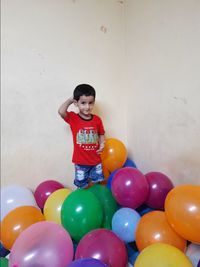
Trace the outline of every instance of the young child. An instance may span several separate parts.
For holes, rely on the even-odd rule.
[[[87,84],[79,84],[75,89],[72,97],[65,101],[61,106],[58,111],[60,115],[70,126],[72,133],[74,146],[74,150],[73,154],[72,161],[75,165],[75,177],[74,184],[79,188],[84,188],[88,186],[90,180],[95,183],[99,182],[104,180],[104,179],[100,154],[104,149],[105,137],[104,135],[105,133],[103,124],[100,118],[96,115],[92,114],[92,112],[95,102],[95,98],[96,94],[95,89],[91,86]],[[68,109],[72,102],[79,110],[78,114],[74,112],[69,112]]]

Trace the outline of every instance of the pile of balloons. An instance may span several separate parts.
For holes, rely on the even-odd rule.
[[[55,180],[47,180],[39,184],[33,192],[25,186],[13,185],[2,188],[1,199],[1,251],[0,265],[4,267],[89,267],[126,267],[128,261],[135,267],[147,267],[151,266],[158,267],[193,267],[200,267],[200,185],[184,185],[174,186],[170,178],[161,172],[150,172],[144,175],[131,159],[127,158],[127,151],[125,145],[119,140],[110,137],[105,144],[105,148],[101,156],[102,158],[104,174],[106,178],[104,183],[91,185],[86,189],[71,190]]]

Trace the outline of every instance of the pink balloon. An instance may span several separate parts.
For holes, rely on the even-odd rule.
[[[47,199],[50,195],[51,194],[55,191],[59,189],[64,188],[64,186],[60,183],[56,181],[52,180],[48,180],[43,182],[38,185],[35,191],[34,196],[39,207],[42,209],[44,208],[44,205]]]
[[[124,167],[126,168],[119,169],[115,174],[112,181],[111,188],[114,197],[119,204],[124,207],[127,207],[135,209],[136,208],[143,204],[148,196],[149,190],[149,186],[145,176],[137,169],[132,167]]]
[[[121,239],[115,234],[110,230],[104,229],[97,229],[90,232],[83,237],[80,241],[77,247],[75,255],[75,259],[92,258],[98,259],[106,264],[110,267],[125,267],[127,264],[128,259],[127,255],[127,251],[125,245]]]
[[[16,240],[11,250],[9,261],[9,267],[17,266],[24,267],[33,267],[37,266],[48,267],[65,267],[72,261],[73,257],[73,244],[71,238],[68,233],[61,225],[52,222],[42,221],[44,222],[39,222],[32,225],[23,231]]]
[[[149,185],[149,194],[147,199],[145,202],[145,204],[152,208],[157,209],[164,210],[164,205],[165,199],[168,193],[174,186],[170,179],[164,174],[160,172],[150,172],[145,175],[145,176]]]

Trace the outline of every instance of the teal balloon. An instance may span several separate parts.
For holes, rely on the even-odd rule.
[[[103,218],[103,213],[101,205],[99,201],[95,196],[95,195],[87,190],[82,189],[78,189],[71,193],[65,200],[62,205],[61,210],[61,222],[63,226],[68,232],[73,240],[79,242],[84,235],[90,231],[101,227]]]
[[[0,260],[0,266],[3,267],[8,267],[8,260],[5,258],[1,257]]]
[[[88,189],[91,192],[97,197],[100,202],[102,206],[103,214],[103,222],[102,226],[103,228],[112,229],[112,218],[114,214],[118,208],[117,202],[116,201],[112,195],[112,192],[106,187],[102,185],[97,184],[95,185],[94,185]]]

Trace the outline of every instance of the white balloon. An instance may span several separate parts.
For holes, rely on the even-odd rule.
[[[6,186],[1,189],[1,222],[5,216],[11,211],[17,207],[24,206],[33,206],[38,208],[37,204],[34,197],[33,192],[29,189],[25,187],[18,185],[8,185],[10,186]]]
[[[200,259],[200,245],[194,244],[195,243],[191,243],[191,245],[190,243],[186,251],[186,255],[188,256],[192,263],[194,267],[197,267],[198,263]]]

